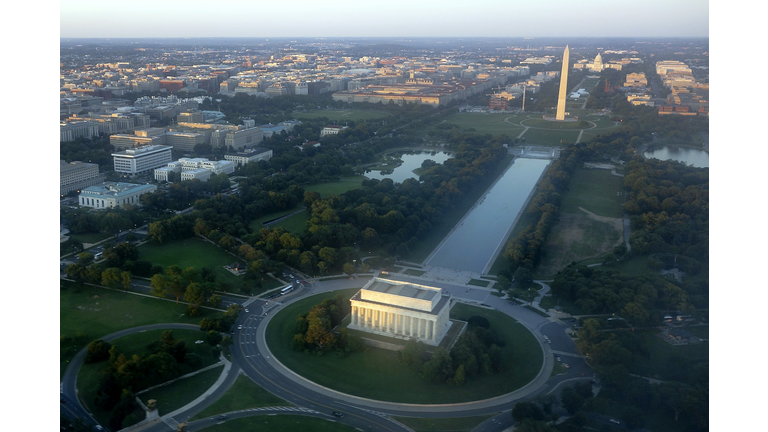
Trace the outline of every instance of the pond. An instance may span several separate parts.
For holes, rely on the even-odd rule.
[[[364,174],[368,178],[382,180],[386,178],[390,178],[396,183],[401,183],[410,177],[418,180],[418,176],[413,171],[421,167],[423,161],[429,159],[440,164],[453,157],[453,155],[442,151],[434,152],[428,152],[407,153],[401,156],[402,164],[392,171],[383,171],[373,170]]]
[[[437,248],[425,263],[431,266],[474,272],[482,274],[487,272],[500,249],[504,246],[518,216],[542,174],[551,161],[544,159],[536,159],[516,158],[513,164],[482,198],[476,203],[459,224]]]
[[[707,151],[700,149],[686,147],[668,146],[665,147],[646,152],[643,155],[647,158],[655,158],[661,160],[673,160],[685,163],[685,164],[700,168],[709,167],[709,155]]]

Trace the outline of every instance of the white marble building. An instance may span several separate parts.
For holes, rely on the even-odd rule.
[[[415,339],[429,345],[437,346],[450,328],[449,314],[452,304],[452,297],[439,288],[392,280],[374,278],[351,298],[351,321],[347,328],[402,339]]]

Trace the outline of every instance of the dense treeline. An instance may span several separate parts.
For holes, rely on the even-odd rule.
[[[111,155],[114,149],[109,140],[109,135],[102,134],[97,137],[89,138],[77,138],[71,141],[60,142],[60,158],[66,162],[78,161],[99,164],[99,172],[109,171],[113,169],[113,159]]]
[[[203,364],[203,359],[199,354],[188,352],[185,340],[175,340],[171,330],[163,332],[161,339],[148,345],[149,354],[142,355],[122,353],[117,346],[101,340],[94,341],[88,345],[86,362],[91,363],[109,360],[100,378],[94,403],[99,409],[112,413],[109,423],[110,429],[117,430],[142,420],[134,413],[136,409],[135,392],[168,381],[198,368]],[[218,356],[219,349],[214,346],[211,350],[211,356]]]
[[[709,364],[706,359],[696,360],[680,355],[673,356],[666,364],[660,382],[652,383],[641,377],[631,375],[630,370],[642,373],[651,356],[645,338],[656,336],[642,332],[608,331],[595,319],[586,319],[578,333],[579,338],[577,345],[580,351],[589,354],[591,364],[600,378],[606,397],[620,402],[624,407],[625,421],[631,422],[633,427],[643,427],[644,419],[634,413],[660,412],[674,418],[675,429],[683,431],[708,431]]]
[[[674,311],[682,311],[687,314],[694,314],[697,307],[707,308],[707,292],[690,287],[686,290],[675,284],[673,280],[659,275],[649,275],[637,276],[624,274],[613,270],[596,270],[583,266],[570,266],[557,274],[550,285],[554,294],[573,303],[585,314],[606,314],[618,312],[634,326],[651,326],[662,321],[663,316]]]
[[[563,193],[567,191],[571,176],[576,168],[582,163],[575,148],[570,146],[561,152],[560,158],[552,163],[543,176],[526,211],[535,216],[536,224],[532,224],[524,229],[521,233],[507,243],[502,256],[506,259],[504,267],[498,272],[508,279],[512,279],[519,268],[533,270],[541,258],[548,233],[556,222],[559,214],[560,198]]]

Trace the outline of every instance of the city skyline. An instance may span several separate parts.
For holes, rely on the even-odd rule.
[[[620,7],[607,0],[572,1],[552,0],[545,9],[533,3],[524,4],[487,0],[479,0],[472,3],[429,0],[414,2],[395,0],[384,7],[340,0],[332,5],[301,0],[291,3],[290,13],[282,19],[273,19],[270,6],[238,1],[226,3],[226,7],[211,8],[209,3],[195,0],[181,8],[175,3],[138,0],[129,9],[117,8],[111,4],[89,0],[75,0],[60,3],[60,38],[156,38],[179,37],[519,37],[709,37],[709,2],[705,0],[682,0],[670,3],[659,0],[650,0],[643,3],[643,9],[660,11],[649,18],[640,19],[632,9]]]

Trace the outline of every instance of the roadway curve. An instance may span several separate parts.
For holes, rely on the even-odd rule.
[[[224,383],[203,402],[169,419],[148,424],[140,430],[155,432],[174,430],[172,425],[186,421],[207,407],[228,390],[241,370],[255,382],[270,392],[297,406],[291,409],[282,408],[246,410],[228,414],[229,419],[253,415],[282,414],[292,413],[336,420],[366,431],[409,431],[409,429],[388,416],[444,418],[497,414],[476,428],[477,431],[501,431],[514,425],[509,412],[515,402],[555,391],[563,382],[592,378],[592,370],[575,351],[575,344],[565,332],[566,324],[554,318],[545,318],[519,305],[513,305],[485,290],[452,285],[435,280],[430,281],[399,275],[392,275],[398,279],[438,286],[445,289],[460,300],[484,304],[511,316],[529,329],[540,342],[545,360],[537,377],[526,386],[508,394],[480,401],[438,405],[420,405],[377,401],[341,393],[310,382],[284,367],[270,353],[265,341],[265,332],[269,321],[276,311],[287,305],[310,295],[347,288],[359,287],[367,282],[369,278],[339,279],[311,283],[302,289],[285,297],[285,303],[268,302],[261,299],[248,302],[249,313],[242,313],[237,323],[244,328],[235,332],[236,342],[232,349],[232,367]],[[85,348],[72,360],[62,380],[62,396],[68,403],[61,405],[70,415],[92,420],[79,404],[75,387],[77,372],[82,364],[85,354]],[[139,332],[156,329],[199,329],[198,326],[187,324],[158,324],[131,328],[101,338],[108,341]],[[550,378],[556,355],[561,357],[571,365],[567,373]],[[196,431],[221,421],[213,417],[189,423],[189,431]],[[331,414],[334,410],[345,414],[344,419],[336,419]],[[546,343],[542,335],[547,335],[552,343]]]

